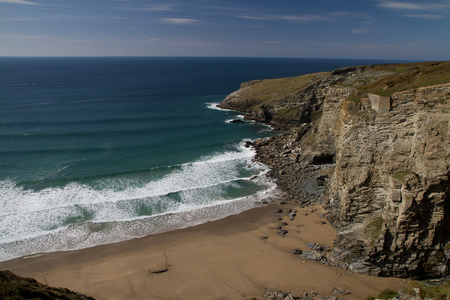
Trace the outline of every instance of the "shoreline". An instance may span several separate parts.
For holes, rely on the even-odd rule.
[[[308,251],[308,242],[324,246],[330,254],[336,239],[336,231],[327,220],[326,210],[319,204],[321,195],[288,187],[292,180],[292,170],[280,171],[276,166],[276,162],[268,160],[263,154],[276,152],[262,140],[250,143],[257,153],[254,159],[270,168],[268,176],[277,178],[277,187],[273,197],[268,197],[274,202],[254,202],[256,207],[234,215],[200,224],[115,243],[100,245],[84,249],[36,254],[0,262],[0,270],[9,270],[21,276],[34,278],[40,282],[55,287],[63,287],[99,299],[244,299],[251,298],[262,299],[267,291],[281,291],[299,296],[307,292],[312,299],[329,296],[342,297],[346,299],[360,299],[377,294],[386,288],[397,290],[404,286],[405,281],[397,278],[381,278],[358,274],[310,260],[301,255],[291,253],[293,249]],[[308,167],[297,173],[300,179],[314,177],[320,169]],[[291,211],[297,211],[296,217],[289,216]],[[346,293],[342,296],[339,291]]]
[[[341,269],[306,260],[297,255],[290,253],[292,249],[308,250],[307,243],[314,243],[331,247],[335,238],[335,231],[326,220],[323,208],[319,205],[304,207],[289,205],[268,204],[268,206],[256,208],[222,219],[183,229],[152,235],[137,239],[75,251],[49,253],[38,256],[17,259],[0,263],[0,269],[8,269],[21,276],[32,277],[42,283],[57,287],[64,287],[98,299],[242,299],[254,297],[261,300],[266,290],[291,292],[299,296],[312,291],[318,293],[317,297],[336,295],[332,291],[337,288],[351,292],[344,299],[362,299],[370,295],[377,294],[385,288],[396,290],[403,286],[404,280],[396,278],[383,278],[351,273]],[[283,227],[289,232],[283,237],[277,232],[277,227],[283,222],[289,223]],[[294,220],[289,220],[288,211],[294,208],[298,211]]]

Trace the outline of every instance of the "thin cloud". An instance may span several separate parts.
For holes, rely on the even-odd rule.
[[[162,5],[157,5],[145,7],[144,9],[148,10],[157,11],[168,11],[173,9],[173,5],[169,4],[160,4]]]
[[[413,18],[428,19],[441,19],[444,17],[440,15],[426,14],[405,14],[401,16]]]
[[[318,21],[323,21],[328,20],[328,17],[326,17],[318,15],[291,15],[287,16],[281,16],[280,19],[293,22],[300,23],[306,23]]]
[[[200,21],[195,19],[181,18],[161,18],[162,21],[168,23],[180,25],[192,24],[197,22]]]
[[[162,4],[160,5],[156,5],[141,7],[137,7],[129,9],[130,10],[134,11],[149,12],[153,11],[157,12],[166,11],[170,11],[174,10],[174,6],[170,4]]]
[[[380,6],[387,8],[402,10],[422,10],[426,9],[424,6],[424,5],[415,4],[402,2],[383,2],[385,3],[381,3]]]
[[[406,10],[427,11],[438,11],[444,9],[450,9],[450,3],[445,4],[417,3],[412,3],[393,1],[394,2],[388,1],[384,1],[379,3],[379,6],[386,8],[398,10]]]
[[[276,19],[274,17],[262,16],[253,16],[241,15],[237,17],[240,18],[241,18],[253,20],[259,20],[272,21]]]
[[[31,5],[41,5],[41,4],[29,1],[21,0],[0,0],[0,3],[18,4]]]
[[[328,20],[328,17],[319,15],[273,15],[259,16],[239,15],[238,18],[242,18],[254,20],[273,21],[285,21],[297,23],[306,23],[318,21],[323,21]]]

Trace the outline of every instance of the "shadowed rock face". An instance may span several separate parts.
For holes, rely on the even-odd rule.
[[[44,299],[49,300],[53,299],[72,300],[94,300],[94,298],[77,293],[64,288],[54,288],[40,283],[33,279],[29,278],[20,277],[9,271],[0,271],[0,299],[8,300],[11,299],[17,300],[26,299]]]
[[[243,111],[249,118],[268,123],[287,132],[282,136],[256,143],[257,148],[263,145],[266,153],[259,155],[262,160],[279,169],[274,175],[284,181],[288,181],[291,194],[297,192],[292,184],[306,165],[314,165],[334,161],[335,165],[326,172],[326,189],[322,201],[329,207],[330,217],[339,231],[336,246],[342,250],[342,259],[353,271],[382,276],[418,277],[439,277],[449,274],[450,242],[450,181],[450,62],[436,62],[430,63],[355,67],[340,69],[330,73],[312,74],[295,81],[298,89],[281,91],[282,83],[273,81],[259,81],[247,84],[224,100],[222,107]],[[267,97],[271,83],[276,91]],[[280,163],[288,167],[280,168]]]

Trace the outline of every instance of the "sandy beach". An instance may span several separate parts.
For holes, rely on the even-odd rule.
[[[290,205],[277,206],[273,204],[220,220],[188,228],[109,245],[105,245],[82,250],[47,254],[0,263],[0,269],[8,269],[22,276],[32,277],[43,283],[57,287],[64,287],[100,299],[244,299],[254,297],[261,300],[265,292],[279,290],[301,295],[312,290],[318,293],[317,297],[333,295],[333,290],[337,287],[352,293],[341,297],[347,299],[364,299],[369,295],[375,295],[386,288],[397,290],[406,283],[401,279],[389,278],[380,278],[350,273],[344,270],[305,260],[289,252],[295,248],[307,250],[307,243],[312,242],[331,247],[335,238],[335,231],[322,215],[323,209],[320,205],[303,208],[295,207],[298,211],[297,216],[292,222],[285,211]],[[283,228],[289,231],[284,237],[277,234],[276,227],[282,222],[289,223]],[[275,213],[278,208],[284,209],[284,213]]]

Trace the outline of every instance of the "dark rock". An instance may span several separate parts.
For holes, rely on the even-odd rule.
[[[288,231],[283,229],[278,229],[277,231],[277,235],[278,234],[283,237],[288,233]]]
[[[325,247],[315,243],[308,243],[307,246],[309,248],[316,251],[320,252],[325,250]]]
[[[280,291],[269,291],[264,294],[264,298],[270,300],[293,300],[302,299],[296,295],[292,293],[288,293]]]
[[[292,249],[290,253],[292,254],[299,255],[303,253],[304,252],[300,249]]]

